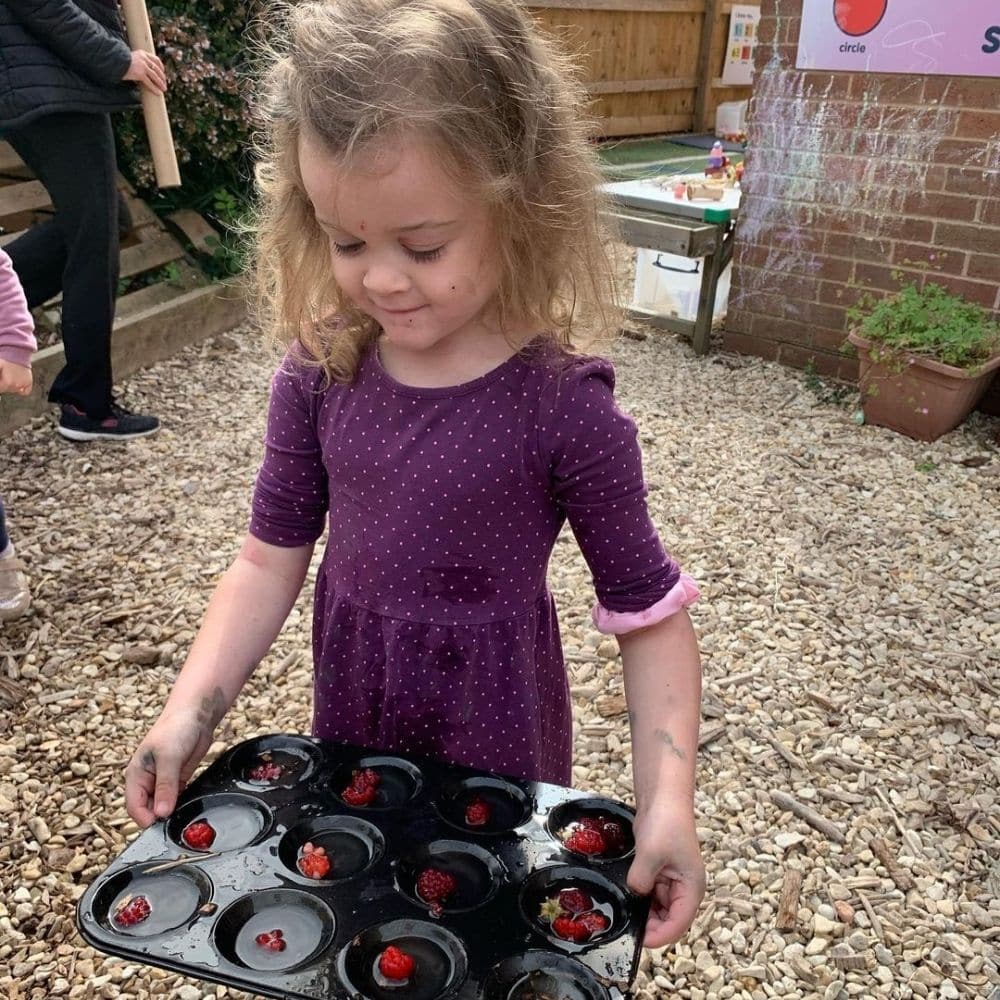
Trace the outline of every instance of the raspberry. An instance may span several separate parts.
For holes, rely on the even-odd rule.
[[[465,821],[468,826],[484,826],[490,821],[491,815],[491,810],[488,804],[481,798],[477,796],[466,806],[465,813]]]
[[[418,896],[430,905],[432,915],[439,916],[443,911],[443,904],[455,891],[457,887],[457,882],[454,876],[439,869],[433,868],[428,868],[420,872],[416,881],[416,891]]]
[[[249,775],[250,780],[257,782],[268,782],[275,781],[282,777],[284,769],[281,765],[267,758],[263,758],[261,763],[250,770]]]
[[[205,820],[196,820],[186,826],[181,834],[181,838],[188,847],[200,851],[209,849],[215,840],[216,832],[212,826]]]
[[[300,872],[307,877],[315,879],[323,879],[330,873],[331,864],[323,847],[315,847],[310,843],[303,845],[302,854],[297,863]]]
[[[600,832],[602,831],[604,823],[603,817],[586,815],[581,818],[577,821],[579,827]]]
[[[571,851],[586,855],[599,855],[605,853],[606,845],[602,834],[596,830],[585,827],[580,827],[571,834],[565,841],[565,846]]]
[[[569,917],[560,917],[553,921],[552,926],[553,933],[559,937],[569,941],[580,942],[588,940],[590,936],[590,932],[577,919]]]
[[[610,820],[605,820],[601,828],[600,832],[605,842],[606,848],[606,852],[612,854],[619,854],[624,853],[625,847],[625,836],[624,831],[620,823]]]
[[[376,771],[370,768],[362,770],[354,770],[350,784],[342,791],[342,797],[348,805],[357,806],[367,806],[375,799],[377,789],[381,782],[381,778]]]
[[[391,980],[407,980],[412,976],[415,970],[415,964],[414,959],[394,945],[389,945],[381,954],[378,961],[378,968],[382,975]]]
[[[113,919],[120,927],[131,927],[147,919],[151,912],[151,908],[147,897],[143,895],[137,896],[127,896],[122,899],[114,911]]]
[[[593,901],[586,893],[579,889],[565,889],[559,892],[558,901],[561,908],[571,913],[582,913],[593,908]]]
[[[593,911],[580,914],[575,918],[576,922],[584,927],[587,932],[588,938],[594,935],[602,933],[609,927],[609,922],[608,918],[598,911],[594,910]]]
[[[259,946],[266,949],[277,952],[284,951],[287,945],[284,939],[282,930],[278,929],[274,929],[269,932],[263,932],[255,936],[255,943]]]

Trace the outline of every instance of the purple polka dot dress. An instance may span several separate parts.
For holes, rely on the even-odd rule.
[[[321,371],[287,358],[273,379],[264,460],[256,482],[250,531],[260,540],[277,546],[302,546],[318,539],[329,519],[328,543],[317,578],[314,613],[314,732],[316,736],[403,753],[421,754],[517,777],[569,784],[571,760],[571,710],[554,601],[546,586],[546,568],[558,533],[567,517],[592,572],[602,616],[647,614],[678,588],[680,570],[666,554],[647,513],[636,427],[614,404],[614,371],[607,361],[564,357],[536,346],[470,383],[448,388],[414,388],[395,382],[369,351],[353,384],[325,384]]]

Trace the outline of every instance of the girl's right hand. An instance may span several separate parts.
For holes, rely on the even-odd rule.
[[[156,94],[162,94],[166,92],[167,86],[167,78],[162,62],[156,55],[140,49],[132,51],[130,64],[122,79],[128,81],[137,82]]]
[[[14,393],[22,395],[30,394],[33,383],[32,369],[24,366],[0,359],[0,393]]]
[[[140,745],[126,768],[125,802],[128,813],[142,829],[159,819],[165,818],[173,811],[179,793],[195,770],[211,743],[211,732],[206,730],[203,716],[194,710],[163,713]]]

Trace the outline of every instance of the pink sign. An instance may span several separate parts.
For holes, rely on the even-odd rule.
[[[1000,2],[996,0],[803,0],[796,68],[867,72],[1000,77]]]

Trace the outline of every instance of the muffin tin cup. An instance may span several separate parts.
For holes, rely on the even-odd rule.
[[[626,805],[555,785],[523,781],[414,756],[391,754],[294,734],[270,734],[230,748],[185,789],[172,816],[142,832],[88,888],[77,907],[82,937],[98,950],[265,996],[311,1000],[528,1000],[551,995],[563,1000],[622,1000],[636,974],[649,900],[629,892],[624,881],[634,852],[633,813]],[[553,908],[561,898],[590,906],[592,935],[581,941],[561,937],[579,928],[553,925]],[[598,856],[578,855],[565,842],[583,821],[592,826],[608,823],[613,849]],[[416,971],[402,982],[382,975],[380,955],[393,944],[414,959]],[[343,794],[366,768],[378,774],[377,793],[362,805]],[[212,827],[212,844],[193,847],[184,832],[203,820]],[[326,861],[302,863],[319,849]],[[421,891],[428,887],[444,896],[428,900]]]

